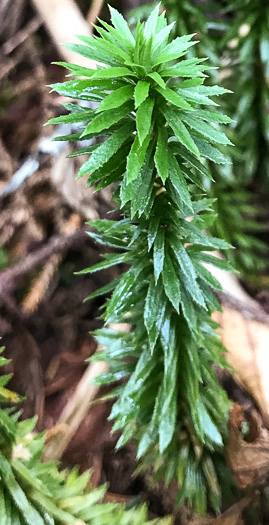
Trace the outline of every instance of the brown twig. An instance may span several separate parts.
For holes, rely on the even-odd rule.
[[[20,261],[14,266],[4,271],[0,274],[0,300],[11,293],[12,293],[20,279],[49,259],[54,254],[75,246],[85,239],[85,232],[84,228],[80,228],[70,235],[56,236],[52,237],[48,243],[32,253],[29,254],[26,259]]]
[[[94,379],[102,373],[108,370],[108,365],[104,362],[95,362],[90,364],[79,383],[73,396],[64,409],[56,425],[55,430],[59,429],[60,430],[47,440],[45,451],[43,457],[43,461],[48,461],[59,460],[63,454],[75,433],[84,419],[89,409],[90,405],[96,396],[100,388],[100,386],[90,384],[93,379]]]
[[[7,41],[3,44],[2,50],[4,55],[7,55],[11,53],[14,49],[20,45],[33,33],[38,30],[41,24],[42,24],[42,20],[38,17],[36,17],[30,21],[23,29],[18,32]]]
[[[1,63],[0,80],[0,81],[12,71],[19,63],[22,59],[26,53],[27,49],[24,43],[22,46],[17,49],[12,57],[8,60],[5,59],[5,63]]]
[[[1,31],[1,39],[6,40],[14,35],[18,30],[20,26],[21,22],[23,18],[26,0],[0,0],[0,9]]]
[[[38,277],[34,281],[32,285],[30,290],[24,299],[22,303],[22,307],[25,312],[30,313],[34,312],[42,300],[45,294],[56,271],[63,259],[64,253],[63,249],[61,251],[54,254],[47,260],[41,272]],[[63,233],[68,234],[72,234],[78,229],[81,224],[81,220],[80,216],[76,214],[72,214],[68,220],[63,226]]]
[[[269,316],[257,302],[257,304],[242,300],[239,299],[230,294],[229,292],[223,291],[221,292],[219,291],[215,293],[219,300],[221,304],[229,307],[234,309],[242,314],[245,319],[252,320],[269,325]]]

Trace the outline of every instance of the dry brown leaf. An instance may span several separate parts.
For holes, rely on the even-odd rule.
[[[205,522],[204,525],[244,525],[244,523],[241,517],[241,513],[240,508],[239,510],[235,510],[232,514],[230,513],[226,513],[221,516],[217,518],[213,518]]]
[[[233,505],[221,515],[217,517],[209,517],[211,518],[206,517],[202,519],[197,516],[192,520],[187,523],[190,525],[245,525],[242,516],[242,512],[253,504],[253,497],[246,496]]]
[[[244,418],[244,408],[235,403],[230,414],[228,444],[227,442],[226,453],[227,461],[231,468],[238,484],[241,488],[245,488],[258,482],[262,482],[268,476],[269,470],[269,431],[263,427],[261,418],[257,411],[253,411],[246,416],[249,424],[249,430],[246,442],[241,435],[241,425]]]
[[[105,502],[114,503],[126,504],[132,500],[132,496],[119,494],[109,492],[105,494],[104,499]]]
[[[269,326],[255,320],[245,319],[243,315],[235,309],[224,307],[223,312],[214,314],[214,319],[222,326],[221,335],[221,340],[228,350],[226,357],[227,361],[235,368],[235,377],[245,390],[251,394],[260,408],[265,419],[269,424]]]
[[[41,360],[40,349],[35,339],[28,329],[21,323],[17,321],[17,326],[14,326],[11,334],[5,338],[6,355],[11,361],[5,366],[5,373],[11,373],[13,376],[10,383],[10,388],[15,390],[21,395],[25,397],[22,405],[24,418],[30,418],[38,415],[38,429],[42,426],[43,413],[44,409],[44,398],[43,375],[41,364]]]

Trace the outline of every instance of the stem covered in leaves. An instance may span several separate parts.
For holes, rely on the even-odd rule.
[[[224,350],[215,333],[216,324],[211,320],[211,313],[220,307],[211,288],[220,289],[219,284],[206,267],[205,263],[227,268],[226,263],[209,253],[214,250],[230,248],[226,242],[206,235],[204,231],[211,220],[212,200],[205,197],[206,179],[212,179],[203,159],[219,162],[224,158],[217,146],[231,143],[218,126],[231,120],[217,111],[215,97],[227,91],[221,87],[204,85],[205,73],[209,68],[202,59],[184,59],[187,50],[196,43],[190,34],[171,40],[169,36],[173,25],[168,25],[158,4],[145,24],[138,23],[135,38],[122,16],[114,9],[110,8],[112,25],[103,22],[96,28],[100,37],[79,37],[83,44],[68,46],[72,50],[103,64],[97,71],[63,63],[77,79],[53,85],[53,90],[78,100],[79,104],[66,104],[69,114],[49,122],[81,123],[81,131],[59,139],[85,140],[87,145],[92,137],[104,137],[103,142],[85,147],[72,155],[89,154],[89,159],[80,167],[79,176],[88,175],[88,184],[101,189],[113,183],[116,187],[114,196],[123,217],[120,221],[104,220],[91,221],[98,233],[89,234],[99,243],[116,251],[105,255],[103,261],[83,272],[94,272],[121,263],[129,264],[129,270],[88,298],[112,292],[111,298],[105,303],[103,317],[105,324],[128,322],[134,327],[131,333],[116,332],[105,328],[96,332],[97,339],[106,349],[93,358],[106,361],[110,367],[109,371],[98,378],[98,383],[105,384],[122,380],[110,395],[116,398],[111,415],[115,428],[122,431],[118,447],[135,438],[141,468],[151,467],[168,482],[176,478],[179,484],[178,504],[186,499],[203,514],[206,507],[207,491],[212,507],[217,510],[220,504],[220,493],[215,466],[223,446],[229,403],[225,393],[218,384],[212,365],[226,366],[222,354]],[[89,109],[88,101],[95,102],[96,109]]]

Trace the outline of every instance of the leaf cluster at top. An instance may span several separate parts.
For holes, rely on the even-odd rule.
[[[196,43],[191,40],[193,35],[179,37],[169,43],[169,37],[173,24],[167,25],[164,13],[160,15],[158,5],[145,24],[138,23],[135,40],[126,22],[116,10],[110,8],[113,27],[102,21],[102,27],[95,27],[101,36],[93,38],[79,37],[84,44],[68,45],[69,49],[87,57],[101,62],[109,67],[99,66],[97,70],[89,69],[70,64],[60,63],[71,70],[71,75],[86,77],[52,85],[52,89],[59,93],[81,101],[81,106],[71,104],[65,105],[70,114],[49,120],[49,123],[80,123],[81,131],[67,136],[58,137],[58,140],[88,140],[94,137],[105,136],[106,140],[100,144],[88,146],[71,155],[90,154],[90,158],[81,166],[78,176],[90,174],[88,183],[92,185],[99,182],[98,190],[119,179],[127,186],[138,178],[142,167],[150,155],[154,158],[154,165],[164,184],[169,175],[169,166],[174,165],[175,143],[179,144],[200,170],[206,171],[201,162],[202,157],[209,158],[215,162],[224,163],[225,158],[217,146],[231,143],[224,133],[217,128],[219,123],[227,123],[231,120],[216,111],[200,109],[199,105],[218,106],[212,98],[226,92],[224,88],[204,86],[205,71],[209,68],[202,59],[184,59],[185,52]],[[83,105],[83,100],[95,105],[95,110]],[[122,203],[127,202],[125,196]]]

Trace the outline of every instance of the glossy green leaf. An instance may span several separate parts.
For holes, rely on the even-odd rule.
[[[135,108],[138,108],[142,103],[147,98],[149,93],[150,83],[142,80],[140,80],[136,85],[134,92],[135,106]]]
[[[207,158],[213,162],[217,163],[218,164],[226,164],[229,162],[225,156],[216,148],[215,148],[210,144],[204,140],[196,137],[194,137],[194,140],[199,150],[201,156]]]
[[[167,87],[163,88],[159,87],[154,88],[169,102],[178,107],[184,109],[193,110],[192,106],[180,95],[175,91]]]
[[[148,39],[155,34],[157,24],[159,12],[160,11],[161,3],[158,3],[157,5],[152,11],[150,15],[145,24],[144,31],[145,38]]]
[[[162,110],[164,115],[169,125],[170,126],[182,145],[184,145],[188,150],[199,158],[200,158],[199,151],[193,139],[187,129],[179,118],[177,112],[173,109],[168,107]]]
[[[9,463],[4,456],[0,452],[0,467],[1,477],[7,488],[14,502],[18,508],[21,512],[26,523],[30,525],[34,523],[37,525],[45,525],[44,521],[40,515],[28,500],[25,494],[19,485],[13,473]]]
[[[148,98],[143,102],[142,102],[137,110],[136,115],[136,124],[137,130],[140,146],[142,146],[147,136],[149,135],[151,127],[152,115],[154,104],[154,99]]]
[[[218,112],[214,112],[206,110],[199,109],[197,112],[198,117],[208,122],[224,123],[224,124],[233,122],[233,120],[229,117],[223,114]]]
[[[98,109],[99,113],[101,111],[105,111],[112,110],[121,106],[131,98],[132,98],[134,88],[130,85],[126,85],[128,86],[121,87],[107,96],[101,103]]]
[[[147,136],[141,146],[139,142],[138,135],[136,135],[131,149],[129,154],[127,158],[127,184],[135,180],[138,176],[145,159],[150,139],[150,135]]]
[[[201,291],[197,282],[197,275],[193,264],[191,259],[182,244],[176,236],[177,235],[172,235],[170,239],[170,244],[179,265],[180,272],[182,272],[182,279],[185,283],[187,287],[189,293],[195,302],[201,306],[205,307],[205,303],[203,295]]]
[[[85,111],[80,111],[76,113],[72,113],[68,115],[64,115],[54,118],[50,119],[46,124],[47,125],[52,124],[71,123],[84,122],[91,119],[92,118],[94,113],[93,110],[83,110]]]
[[[168,137],[167,130],[164,126],[159,126],[158,129],[157,141],[154,159],[155,164],[157,171],[163,182],[167,179],[168,173]]]
[[[93,152],[90,157],[88,161],[85,162],[79,170],[78,177],[80,177],[86,174],[93,173],[100,168],[118,151],[120,147],[128,138],[133,126],[132,123],[127,123],[118,130],[112,135]]]
[[[103,131],[108,129],[123,118],[130,114],[133,108],[133,104],[130,100],[118,108],[115,108],[115,111],[107,112],[106,111],[99,114],[87,125],[84,131],[81,136],[81,138],[87,134],[96,133]]]
[[[156,58],[154,61],[154,65],[163,64],[173,60],[180,57],[189,47],[195,45],[196,41],[189,42],[193,35],[185,35],[187,36],[178,37],[165,47],[162,51]]]
[[[192,79],[189,81],[185,81],[180,83],[180,87],[184,88],[189,87],[200,85],[202,81],[199,77],[204,77],[203,71],[207,69],[207,67],[199,64],[204,60],[198,59],[193,58],[191,59],[183,60],[174,66],[163,69],[161,73],[163,78],[168,77],[189,77]],[[194,80],[191,78],[194,77]],[[188,82],[188,84],[185,83]]]
[[[196,270],[197,275],[207,284],[213,288],[214,288],[220,291],[222,290],[221,284],[219,282],[212,274],[209,270],[208,270],[201,264],[197,261],[194,260],[193,263]]]
[[[149,285],[145,303],[144,314],[144,321],[147,331],[149,332],[155,324],[159,314],[163,307],[164,300],[163,291],[161,286],[157,286],[153,279]]]
[[[148,236],[148,251],[150,250],[153,244],[157,234],[159,227],[160,219],[159,215],[155,213],[156,214],[151,214],[150,221],[149,219]]]
[[[182,201],[187,205],[190,210],[192,210],[192,203],[190,194],[183,174],[178,163],[173,155],[169,151],[168,165],[169,169],[168,171],[170,180],[172,184],[179,196]]]
[[[165,89],[166,86],[164,81],[161,76],[160,76],[158,72],[154,71],[155,72],[148,73],[147,77],[148,77],[155,81],[161,88]]]
[[[114,25],[118,32],[118,33],[123,35],[125,39],[133,45],[134,45],[134,38],[125,19],[123,17],[117,10],[110,6],[109,7],[109,12],[110,10],[112,24]]]
[[[221,436],[217,428],[211,419],[203,404],[200,400],[197,400],[196,405],[196,409],[199,420],[200,425],[203,430],[204,434],[212,441],[216,444],[220,446],[223,445],[222,437]]]
[[[221,493],[219,484],[214,466],[212,459],[208,456],[203,460],[202,465],[203,471],[207,482],[209,487],[210,487],[210,498],[214,509],[218,512],[220,507],[221,501]]]
[[[58,83],[50,85],[53,91],[57,91],[58,93],[67,97],[71,97],[74,99],[92,101],[101,101],[103,94],[103,87],[99,87],[97,84],[92,84],[91,80],[87,79],[81,79],[77,80],[73,80],[62,83]]]
[[[177,275],[172,261],[168,253],[165,253],[164,266],[162,272],[162,279],[166,295],[171,302],[174,307],[178,312],[179,309],[179,304],[181,296],[180,293],[180,289],[179,280]]]
[[[90,78],[94,75],[95,71],[96,70],[88,68],[75,64],[61,61],[59,62],[53,62],[53,64],[58,65],[64,67],[72,72],[72,76],[85,76]],[[71,77],[71,74],[67,75]]]
[[[124,254],[108,254],[104,260],[88,268],[84,269],[79,272],[75,272],[79,275],[81,275],[91,273],[105,269],[124,262],[128,257],[128,254],[122,253]]]
[[[164,262],[165,242],[165,233],[163,228],[160,228],[157,233],[156,237],[154,241],[153,258],[154,269],[155,283],[157,283],[159,277],[163,269]]]
[[[135,76],[133,72],[129,69],[124,67],[110,67],[110,68],[99,70],[96,71],[92,77],[92,81],[99,79],[110,79],[123,77],[130,76]]]
[[[92,37],[81,35],[77,35],[77,38],[88,45],[91,50],[101,52],[105,56],[109,56],[119,63],[121,63],[128,59],[128,54],[117,45],[113,44],[110,42],[101,38],[96,37]],[[105,61],[107,62],[107,58]]]
[[[191,333],[196,332],[197,330],[197,318],[195,309],[192,298],[188,290],[185,286],[181,281],[181,307],[183,315],[187,323],[189,329]]]
[[[101,63],[104,61],[109,65],[114,66],[120,66],[121,62],[114,57],[110,55],[108,51],[105,53],[103,49],[103,51],[96,49],[90,48],[90,47],[86,45],[76,44],[65,44],[65,47],[71,51],[72,51],[82,56],[91,60],[95,60]]]
[[[152,201],[151,197],[152,197],[153,184],[154,180],[154,175],[152,167],[148,165],[147,158],[142,168],[140,173],[141,181],[133,197],[131,205],[131,217],[133,218],[138,211],[139,217],[146,211],[146,209],[150,201]]]
[[[158,47],[161,47],[161,50],[165,48],[168,42],[168,37],[174,27],[176,22],[175,21],[168,25],[165,23],[161,30],[154,36],[154,40],[153,49],[155,53],[153,54],[155,54]],[[159,19],[160,21],[160,16]]]
[[[182,118],[187,125],[192,129],[193,129],[203,136],[210,140],[212,142],[222,144],[231,144],[231,142],[224,133],[214,128],[209,124],[205,122],[200,119],[189,116],[183,115]]]
[[[171,441],[175,431],[177,416],[177,391],[171,388],[172,395],[166,397],[166,402],[163,408],[160,424],[159,431],[159,442],[160,452],[162,455],[167,448]]]

